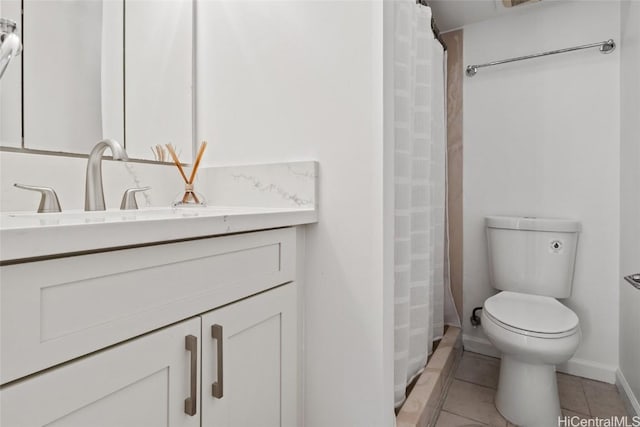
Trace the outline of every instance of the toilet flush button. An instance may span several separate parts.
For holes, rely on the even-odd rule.
[[[550,253],[559,254],[563,252],[564,244],[563,240],[555,239],[550,241],[549,246],[549,251]]]

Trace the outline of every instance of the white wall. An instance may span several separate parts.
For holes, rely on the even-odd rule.
[[[625,1],[621,9],[622,39],[620,44],[621,52],[621,158],[621,235],[620,264],[621,276],[640,272],[640,166],[640,93],[640,1]],[[635,410],[640,416],[640,406],[637,401],[640,397],[640,334],[637,329],[640,324],[640,290],[635,289],[625,281],[620,280],[620,369],[629,387],[635,396]]]
[[[619,74],[619,50],[604,56],[595,49],[519,62],[483,69],[473,78],[464,77],[464,308],[464,331],[467,343],[484,338],[481,328],[473,329],[468,320],[472,308],[483,304],[484,300],[495,292],[489,284],[483,218],[488,215],[511,215],[576,218],[582,222],[572,297],[563,301],[579,315],[583,338],[575,357],[565,370],[580,375],[613,382],[618,363],[620,154],[619,113],[620,107]],[[618,2],[591,1],[587,2],[543,2],[521,14],[517,13],[464,27],[464,64],[474,64],[610,39],[620,40],[620,11]]]
[[[319,188],[320,223],[307,227],[305,275],[303,279],[305,376],[304,416],[307,427],[344,426],[389,426],[393,424],[391,358],[384,352],[392,352],[388,334],[383,333],[383,323],[391,321],[384,306],[394,302],[383,297],[382,200],[382,89],[382,2],[338,1],[308,2],[205,2],[198,2],[197,69],[197,138],[210,141],[206,162],[211,165],[314,159],[320,161]]]

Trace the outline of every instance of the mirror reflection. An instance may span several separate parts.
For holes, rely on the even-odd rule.
[[[0,145],[18,148],[22,146],[22,125],[21,121],[22,113],[21,90],[22,58],[22,54],[12,59],[8,64],[0,80]],[[15,22],[16,26],[13,32],[17,37],[22,38],[22,32],[19,24],[21,21],[21,0],[0,0],[0,18],[10,21]]]
[[[98,141],[107,138],[123,141],[124,132],[123,115],[123,58],[122,53],[123,37],[123,2],[118,0],[92,1],[67,1],[34,0],[24,2],[23,36],[25,48],[23,81],[24,141],[27,148],[75,153],[84,153]]]
[[[23,12],[21,33],[24,49],[21,57],[7,68],[6,74],[0,81],[0,144],[5,146],[52,152],[87,154],[97,141],[108,138],[122,142],[132,159],[160,160],[153,147],[170,143],[176,147],[183,162],[190,162],[192,158],[193,137],[192,120],[193,5],[191,0],[32,0],[26,1],[0,0],[0,16],[8,19]]]

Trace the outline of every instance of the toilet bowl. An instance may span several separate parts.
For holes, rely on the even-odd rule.
[[[499,383],[495,403],[497,408],[504,417],[513,423],[522,426],[537,426],[546,427],[557,426],[561,414],[555,372],[555,366],[570,359],[577,349],[581,335],[578,318],[575,313],[552,297],[503,291],[485,301],[482,313],[482,325],[487,338],[502,354]]]

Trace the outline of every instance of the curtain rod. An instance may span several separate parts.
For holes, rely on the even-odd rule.
[[[444,40],[441,35],[436,23],[435,19],[432,12],[431,21],[431,28],[435,38],[439,41],[445,51],[447,51],[447,46]],[[416,0],[416,4],[422,5],[423,6],[430,7],[427,0]]]
[[[609,39],[609,40],[601,42],[578,46],[529,55],[491,62],[483,64],[473,65],[468,65],[466,68],[466,75],[470,77],[474,76],[478,71],[479,68],[487,67],[507,63],[524,60],[545,56],[568,52],[595,47],[599,47],[599,51],[604,54],[610,53],[615,49],[616,45],[613,39]]]

